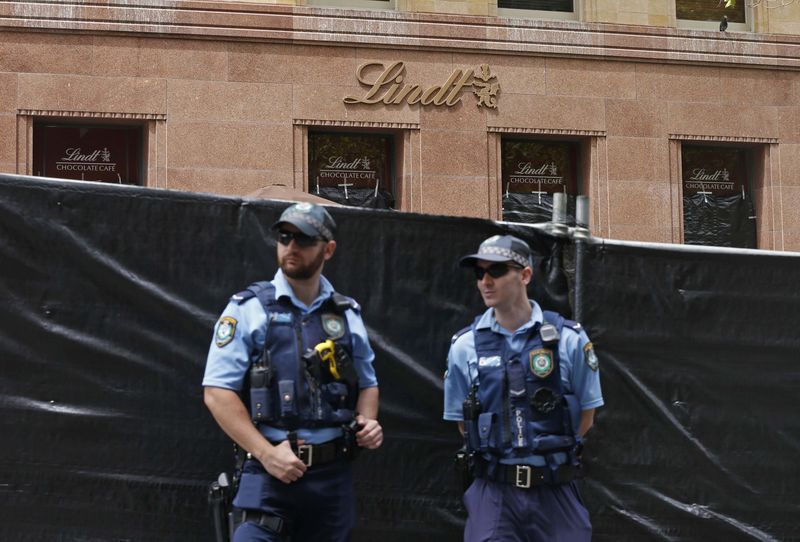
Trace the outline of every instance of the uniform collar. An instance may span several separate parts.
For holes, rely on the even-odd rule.
[[[494,332],[504,335],[511,336],[525,332],[543,323],[543,313],[539,305],[534,300],[529,300],[532,310],[531,316],[530,320],[512,333],[500,326],[496,321],[494,308],[490,308],[486,310],[476,324],[476,329],[490,329]]]
[[[272,282],[275,288],[275,298],[278,299],[285,297],[289,299],[294,306],[308,312],[315,310],[333,294],[334,290],[330,282],[324,276],[320,275],[320,292],[317,298],[312,302],[311,306],[307,306],[300,300],[296,297],[292,288],[281,269],[278,269]]]

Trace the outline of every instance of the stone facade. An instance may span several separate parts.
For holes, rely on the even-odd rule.
[[[663,242],[682,242],[680,147],[682,142],[731,143],[756,149],[753,177],[759,248],[800,251],[800,13],[795,3],[783,11],[754,7],[754,32],[676,29],[673,13],[663,12],[665,2],[588,0],[579,5],[580,22],[495,18],[496,2],[399,0],[400,12],[254,3],[143,0],[126,4],[3,2],[0,12],[0,171],[32,174],[32,126],[36,119],[51,118],[142,123],[146,131],[145,183],[152,187],[243,195],[269,184],[284,184],[308,190],[307,131],[324,128],[395,134],[397,207],[403,211],[501,218],[500,140],[510,135],[568,138],[582,142],[582,191],[591,197],[591,228],[596,235],[620,239]],[[362,64],[403,62],[406,81],[427,88],[445,83],[454,70],[472,70],[487,64],[500,85],[497,108],[480,107],[470,88],[455,105],[347,104],[345,96],[362,96],[368,91],[355,77]]]

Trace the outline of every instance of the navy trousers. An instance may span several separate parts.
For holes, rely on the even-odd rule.
[[[528,489],[521,489],[505,483],[500,483],[477,478],[463,496],[468,515],[464,536],[464,542],[591,542],[591,525],[588,513],[582,502],[575,482],[556,486],[540,486]]]
[[[265,528],[246,521],[236,529],[233,542],[347,542],[355,521],[351,463],[342,461],[309,468],[300,480],[287,485],[266,473],[258,461],[248,460],[246,464],[234,505],[241,508],[259,510],[283,518],[289,525],[289,536],[281,536]]]

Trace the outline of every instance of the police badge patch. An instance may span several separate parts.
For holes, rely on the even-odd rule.
[[[335,314],[324,314],[320,316],[323,329],[330,339],[336,340],[344,336],[345,328],[343,317]]]
[[[215,335],[216,346],[220,348],[225,346],[233,340],[237,323],[237,320],[231,317],[223,316],[219,321]]]
[[[554,368],[552,351],[548,349],[539,349],[530,352],[530,368],[534,375],[540,378],[545,378],[551,374]]]
[[[597,371],[599,366],[599,361],[593,348],[593,344],[590,342],[585,345],[583,349],[584,353],[584,357],[587,364],[592,371]]]

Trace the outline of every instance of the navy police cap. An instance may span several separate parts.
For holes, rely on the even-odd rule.
[[[477,253],[468,255],[461,258],[459,262],[460,266],[465,267],[474,266],[477,260],[482,260],[492,262],[513,262],[523,267],[532,266],[531,251],[529,245],[523,240],[511,235],[495,235],[482,242]]]
[[[295,226],[304,234],[314,237],[319,237],[327,241],[333,240],[336,232],[336,223],[324,207],[308,202],[301,202],[293,205],[284,210],[279,219],[272,226],[273,231],[279,228],[281,224],[287,223]]]

